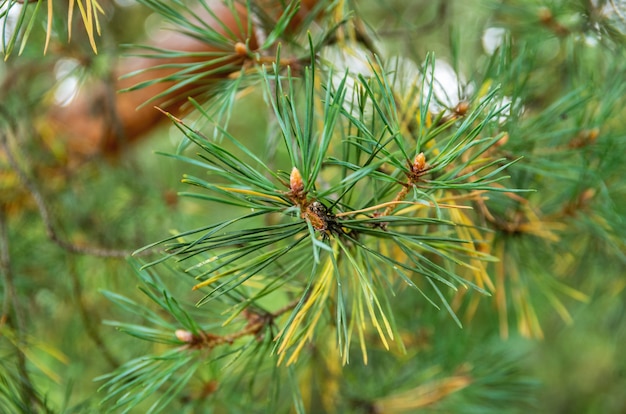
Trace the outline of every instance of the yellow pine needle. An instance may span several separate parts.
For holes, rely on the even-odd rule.
[[[368,360],[367,347],[364,335],[364,330],[362,329],[358,329],[358,333],[360,344],[361,351],[362,353],[364,366],[368,364]]]
[[[460,239],[471,241],[464,243],[464,245],[469,250],[469,254],[472,258],[470,261],[470,267],[473,272],[475,281],[478,286],[482,287],[485,285],[493,292],[495,287],[487,272],[483,262],[479,260],[481,256],[485,256],[485,253],[477,251],[475,244],[471,240],[480,240],[481,236],[475,228],[473,222],[462,212],[457,209],[450,209],[450,216],[453,222],[462,225],[454,227],[455,228]]]
[[[364,332],[366,328],[365,319],[362,301],[362,297],[359,295],[354,295],[356,304],[356,316],[357,320],[356,323],[358,336],[362,354],[363,358],[364,365],[368,364],[367,346],[365,338]]]
[[[409,207],[404,208],[398,211],[397,211],[395,215],[405,215],[415,211],[422,208],[427,207],[433,208],[437,207],[441,209],[472,209],[472,206],[465,206],[453,204],[437,203],[436,206],[434,202],[429,202],[425,203],[421,202],[413,205]]]
[[[89,36],[89,29],[87,26],[88,20],[85,9],[83,5],[82,0],[69,0],[72,2],[76,2],[78,6],[81,16],[88,34]]]
[[[46,342],[37,341],[35,344],[37,348],[41,349],[44,352],[58,361],[64,364],[69,364],[71,359],[60,350],[55,348]]]
[[[374,206],[369,207],[362,209],[352,211],[337,213],[335,217],[340,217],[358,214],[363,213],[370,211],[380,210],[389,206],[405,204],[412,206],[403,209],[397,212],[396,215],[403,215],[409,212],[422,208],[430,207],[431,208],[435,207],[435,204],[433,202],[423,201],[416,201],[418,202],[410,201],[396,200],[378,204]],[[464,206],[441,204],[436,204],[440,208],[456,208],[471,209],[471,206]]]
[[[530,294],[527,287],[520,279],[519,271],[517,267],[512,267],[507,270],[510,278],[511,292],[513,300],[513,304],[517,312],[517,318],[518,330],[523,337],[542,339],[543,335],[535,309],[529,301]]]
[[[28,362],[34,366],[45,375],[57,384],[61,384],[61,377],[50,367],[48,362],[44,362],[40,361],[36,354],[29,349],[23,350],[23,351],[23,352]]]
[[[213,256],[209,258],[201,261],[185,270],[188,272],[192,270],[198,269],[207,265],[215,261],[220,257],[217,256]],[[183,238],[176,239],[180,242],[184,242]]]
[[[562,231],[567,229],[567,227],[564,223],[544,221],[530,208],[526,208],[526,217],[529,222],[520,224],[518,230],[553,242],[557,242],[561,239],[553,231]]]
[[[364,213],[369,211],[373,211],[385,208],[385,207],[400,204],[416,204],[416,202],[404,201],[390,201],[366,208],[362,209],[344,212],[338,213],[337,212],[336,217],[340,217]]]
[[[411,86],[407,90],[407,91],[401,99],[399,99],[400,103],[399,113],[401,117],[400,122],[400,130],[402,134],[409,134],[409,124],[412,119],[412,115],[418,112],[420,103],[418,97],[418,88],[417,81],[411,83]]]
[[[491,79],[487,79],[481,86],[476,97],[481,98],[485,96],[486,96],[490,89],[493,82]]]
[[[266,194],[252,190],[233,188],[231,187],[217,186],[215,187],[219,189],[225,191],[230,192],[247,195],[263,198],[279,202],[283,204],[288,204],[282,198]]]
[[[338,243],[345,255],[352,265],[356,278],[355,283],[361,286],[362,296],[365,300],[366,305],[372,324],[376,329],[385,348],[389,351],[389,345],[385,334],[376,314],[376,312],[373,305],[375,304],[381,318],[389,339],[393,340],[393,331],[386,317],[378,299],[370,283],[361,272],[355,259],[344,245],[339,242]],[[361,323],[362,330],[366,328],[364,316],[361,316],[362,325]],[[360,312],[362,313],[362,303],[359,303]],[[361,346],[363,346],[363,342],[361,342]]]
[[[376,305],[389,339],[393,340],[393,332],[389,323],[382,309],[378,299],[371,288],[372,287],[368,284],[361,282],[364,298],[365,296],[369,315],[372,320],[372,323],[376,329],[386,350],[390,348],[383,329],[378,320],[373,304]]]
[[[227,326],[238,316],[239,316],[244,309],[242,307],[241,309],[232,313],[222,324],[223,327]]]
[[[520,303],[522,311],[518,313],[520,314],[518,321],[518,328],[521,334],[529,338],[542,339],[544,338],[544,334],[539,322],[539,319],[535,310],[531,303],[526,300],[529,296],[528,292],[524,288],[524,294],[519,296]]]
[[[377,243],[377,248],[383,256],[388,257],[397,257],[397,254],[392,255],[392,253],[389,248],[391,244],[387,243]],[[392,244],[391,247],[394,248],[395,244]]]
[[[104,10],[99,4],[96,0],[91,0],[91,4],[92,4],[94,10],[94,14],[96,17],[95,19],[96,31],[98,35],[101,35],[101,28],[99,20],[97,17],[97,13],[99,12],[104,15]]]
[[[472,295],[469,299],[469,301],[465,309],[464,316],[464,320],[466,324],[472,321],[478,309],[479,304],[481,299],[480,295]],[[460,305],[458,305],[453,309],[458,310]]]
[[[375,411],[383,413],[399,413],[409,411],[414,411],[434,404],[442,400],[452,394],[469,386],[473,381],[469,375],[457,375],[432,381],[409,390],[379,400],[375,402]]]
[[[244,282],[243,285],[254,289],[259,290],[263,289],[266,285],[266,277],[263,275],[259,274],[252,277]]]
[[[224,277],[232,274],[251,265],[250,264],[251,261],[257,259],[252,259],[252,260],[235,267],[229,269],[225,271],[211,277],[193,286],[191,290],[197,290],[204,287],[208,286],[220,279]]]
[[[555,284],[555,288],[573,299],[582,302],[589,302],[590,299],[589,296],[573,288],[558,282]]]
[[[47,18],[46,35],[44,49],[44,55],[46,54],[51,36],[52,31],[53,9],[53,1],[49,0],[51,1],[48,1],[48,14]],[[68,20],[68,25],[69,27],[70,23]]]
[[[573,324],[573,319],[571,315],[563,303],[557,298],[555,294],[545,289],[544,293],[550,303],[559,315],[564,322],[569,325]]]
[[[610,297],[614,298],[621,294],[626,288],[626,279],[621,279],[623,280],[616,280],[611,283],[610,289],[609,291]]]
[[[430,111],[428,111],[426,115],[425,123],[426,123],[425,127],[429,129],[432,125],[432,115]],[[418,125],[420,124],[421,118],[421,111],[419,108],[415,113],[415,120]],[[434,141],[430,141],[426,144],[426,148],[430,148],[434,145]]]
[[[68,37],[71,37],[71,28],[74,6],[77,3],[88,38],[93,51],[97,54],[97,47],[95,43],[94,28],[94,19],[96,25],[97,33],[100,34],[100,27],[97,15],[97,11],[103,12],[103,10],[96,0],[85,0],[87,4],[83,4],[83,0],[69,0],[68,17]]]
[[[444,196],[438,199],[438,202],[446,202],[468,200],[474,201],[483,200],[487,200],[487,197],[481,197],[481,195],[487,193],[487,190],[475,190],[468,193],[458,194],[451,193],[451,192]],[[462,206],[457,206],[460,207]],[[468,206],[463,206],[466,207]]]
[[[345,24],[340,25],[338,24],[346,20],[347,22],[347,17],[345,14],[344,10],[346,7],[345,0],[340,0],[335,3],[332,14],[333,18],[333,21],[337,24],[339,28],[337,31],[337,43],[341,45],[341,44],[345,43]]]
[[[315,99],[313,103],[315,109],[315,113],[322,114],[324,113],[324,109],[323,104],[321,99]],[[315,76],[314,81],[314,87],[316,92],[321,92],[323,87],[322,82],[319,76]],[[317,127],[319,131],[324,131],[324,120],[320,117],[318,117],[317,122]]]
[[[317,305],[315,312],[303,336],[287,362],[287,366],[293,363],[297,360],[300,352],[306,343],[312,336],[318,321],[322,313],[324,304],[330,295],[332,277],[334,270],[332,257],[328,257],[326,261],[316,284],[309,297],[297,313],[288,328],[280,332],[276,338],[282,341],[276,353],[280,355],[277,364],[281,364],[285,356],[285,352],[288,347],[292,346],[295,341],[296,332],[302,325],[305,318],[314,305]],[[337,251],[333,252],[336,256]]]
[[[507,262],[507,256],[503,255],[505,251],[504,246],[504,242],[500,242],[495,247],[495,255],[501,259],[496,265],[495,269],[496,275],[496,280],[495,299],[497,310],[498,310],[500,334],[503,339],[507,339],[509,335],[508,330],[508,320],[507,305],[505,279],[505,265]]]
[[[93,25],[93,10],[91,6],[91,0],[86,0],[85,9],[87,15],[87,19],[83,21],[91,45],[94,50],[96,49],[94,40]],[[81,1],[82,0],[78,0],[80,5]]]
[[[302,349],[307,342],[312,339],[315,328],[322,314],[323,307],[319,305],[305,334],[300,341],[287,361],[287,366],[294,364],[297,360]]]
[[[226,276],[250,267],[256,263],[263,258],[273,254],[273,252],[269,252],[253,258],[247,261],[227,270],[220,273],[208,279],[193,286],[192,290],[196,290],[205,287]]]
[[[72,21],[75,3],[75,0],[69,0],[68,11],[68,15],[67,19],[68,25],[68,42],[71,41],[72,29]]]
[[[192,287],[192,290],[197,290],[199,289],[210,285],[216,281],[241,269],[241,265],[240,267],[233,268],[226,271],[218,274],[204,281],[197,284]]]
[[[61,377],[50,368],[49,361],[43,362],[40,360],[41,356],[41,352],[34,352],[37,350],[42,351],[47,355],[52,357],[63,364],[67,365],[70,361],[68,357],[60,351],[50,346],[45,343],[41,342],[30,336],[25,339],[27,345],[24,347],[24,338],[18,340],[18,338],[14,331],[6,329],[1,329],[0,334],[11,342],[15,347],[19,347],[22,351],[27,361],[35,367],[54,382],[59,383],[61,382]]]

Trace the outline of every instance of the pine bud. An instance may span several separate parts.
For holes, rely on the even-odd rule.
[[[508,142],[509,138],[509,134],[507,133],[506,133],[493,145],[496,147],[500,147],[504,145]]]
[[[471,108],[470,107],[469,103],[465,101],[462,101],[458,103],[454,109],[455,114],[459,116],[465,116],[469,110]]]
[[[315,201],[309,205],[304,215],[304,218],[308,219],[314,229],[318,231],[327,231],[329,223],[329,218],[328,212],[325,206],[321,202]]]
[[[194,341],[194,337],[192,333],[192,332],[186,330],[178,329],[175,331],[175,335],[177,339],[183,342],[190,343]]]
[[[235,53],[239,56],[246,56],[248,52],[248,50],[245,44],[241,42],[237,42],[234,46]]]
[[[419,152],[421,153],[417,154],[414,160],[412,168],[413,172],[418,173],[419,173],[425,170],[427,166],[426,163],[425,156],[423,152]]]
[[[303,185],[302,177],[299,171],[296,167],[293,167],[292,171],[290,175],[290,189],[293,195],[299,195],[303,192],[304,188],[304,183]]]

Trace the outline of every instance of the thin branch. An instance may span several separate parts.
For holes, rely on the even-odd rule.
[[[63,239],[54,228],[49,210],[43,196],[33,181],[28,176],[19,164],[10,148],[6,134],[0,132],[0,151],[5,153],[9,164],[16,174],[21,185],[26,188],[35,201],[44,225],[48,238],[62,248],[71,253],[88,255],[100,257],[116,257],[120,258],[130,256],[133,252],[130,250],[120,250],[89,246],[79,246]],[[0,107],[0,111],[9,122],[13,130],[15,129],[11,119],[4,108]]]
[[[82,286],[79,278],[76,272],[73,262],[69,262],[69,273],[72,285],[72,289],[79,311],[81,319],[87,335],[94,343],[102,355],[113,368],[117,368],[120,364],[118,360],[113,355],[104,342],[99,331],[91,319],[90,314],[86,307],[82,290]]]
[[[288,304],[283,307],[272,313],[271,314],[272,318],[274,319],[294,309],[302,299],[301,298],[297,298]]]
[[[272,325],[275,319],[295,308],[302,299],[298,298],[283,307],[272,313],[260,313],[245,311],[243,312],[248,322],[241,330],[225,335],[218,335],[201,331],[196,334],[185,330],[178,330],[174,333],[178,339],[187,343],[186,347],[189,349],[207,349],[211,350],[218,346],[226,344],[231,344],[238,339],[247,336],[258,336],[263,328]]]
[[[109,71],[105,79],[105,88],[104,96],[105,102],[104,119],[109,126],[104,126],[103,136],[107,136],[110,131],[112,138],[112,142],[108,145],[118,146],[118,145],[122,147],[128,144],[128,138],[125,132],[124,125],[119,115],[118,110],[116,107],[116,77],[112,71]]]

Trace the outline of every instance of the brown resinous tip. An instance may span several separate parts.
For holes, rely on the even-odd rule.
[[[301,195],[304,190],[304,186],[303,182],[302,177],[299,171],[296,167],[293,167],[290,176],[290,188],[291,192],[294,196]]]

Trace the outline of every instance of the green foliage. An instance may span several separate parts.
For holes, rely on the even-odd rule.
[[[284,3],[278,16],[259,1],[220,1],[235,23],[229,28],[210,2],[145,0],[140,2],[173,29],[206,44],[215,51],[195,52],[132,46],[140,56],[154,59],[155,65],[126,75],[130,78],[155,74],[124,91],[130,92],[167,82],[172,84],[149,101],[172,102],[191,94],[184,116],[160,109],[171,122],[174,145],[165,137],[156,157],[141,146],[121,164],[128,168],[88,169],[80,184],[99,187],[78,193],[88,206],[107,206],[105,219],[82,216],[71,189],[43,187],[60,195],[69,234],[81,238],[85,221],[105,246],[142,246],[126,262],[90,256],[130,256],[127,251],[82,248],[63,241],[56,232],[32,172],[16,144],[27,128],[2,108],[2,162],[18,187],[32,195],[48,234],[34,224],[28,206],[13,214],[15,199],[1,195],[3,300],[0,347],[5,364],[0,369],[0,409],[9,412],[350,412],[354,413],[449,412],[557,412],[576,407],[585,412],[620,412],[625,406],[619,343],[623,343],[626,189],[624,185],[626,56],[621,2],[440,2],[436,11],[412,2],[320,2],[303,18],[298,0]],[[38,3],[23,8],[20,23],[7,46],[6,57],[41,19]],[[63,328],[46,344],[44,309],[57,309]],[[484,28],[498,28],[494,50],[477,44]],[[38,243],[47,236],[68,254],[38,253]],[[175,206],[165,207],[160,193],[173,187],[181,190]],[[468,24],[466,9],[482,14],[478,30]],[[429,17],[452,26],[450,32],[433,31]],[[597,396],[609,381],[615,383],[606,399]],[[69,277],[50,281],[43,268]],[[96,369],[63,369],[93,362]],[[68,300],[55,291],[60,287],[71,293]],[[66,315],[79,313],[80,325]],[[42,266],[29,264],[36,254]],[[589,382],[572,379],[589,374]],[[95,51],[93,29],[88,38]],[[161,69],[175,70],[160,78]],[[71,345],[57,339],[66,334]]]
[[[34,28],[40,22],[40,14],[44,13],[45,8],[46,17],[44,53],[48,50],[49,45],[55,23],[64,25],[59,31],[67,33],[68,41],[72,37],[72,27],[75,11],[80,15],[90,45],[93,51],[97,54],[96,35],[101,35],[100,15],[105,12],[97,0],[68,0],[67,4],[59,6],[58,2],[38,0],[33,1],[1,0],[0,5],[0,19],[2,19],[2,42],[4,46],[3,51],[7,59],[19,43],[19,55],[23,52]],[[21,3],[30,3],[36,3],[34,8],[23,7]]]

